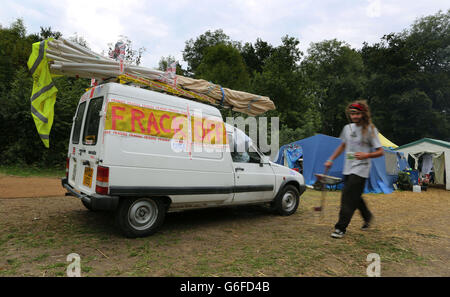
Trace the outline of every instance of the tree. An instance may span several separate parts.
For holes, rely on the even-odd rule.
[[[39,41],[39,37],[34,34],[27,36],[25,27],[22,19],[18,19],[12,23],[9,28],[1,28],[0,31],[0,98],[4,98],[10,88],[10,84],[14,76],[15,71],[19,68],[25,68],[31,51],[31,47],[32,43]]]
[[[196,38],[196,40],[191,39],[185,42],[185,48],[183,52],[183,58],[188,64],[187,72],[193,75],[196,73],[197,68],[200,64],[207,48],[212,47],[219,44],[233,44],[230,40],[229,36],[224,33],[222,29],[219,29],[213,32],[208,31]]]
[[[405,30],[401,35],[405,38],[406,46],[411,50],[413,59],[420,69],[427,72],[431,72],[448,71],[450,64],[450,9],[445,13],[439,12],[434,15],[426,16],[415,21],[409,30]]]
[[[168,67],[169,66],[173,63],[176,62],[176,74],[179,75],[183,75],[184,77],[185,72],[179,62],[175,60],[176,59],[172,56],[170,55],[167,57],[161,57],[161,58],[158,64],[158,70],[162,71],[166,71]]]
[[[242,57],[237,49],[230,45],[222,44],[218,44],[204,50],[204,54],[200,64],[197,68],[196,74],[196,78],[201,78],[223,86],[232,89],[245,91],[249,86],[249,77]]]
[[[428,132],[431,128],[432,130],[434,113],[431,107],[432,103],[431,99],[423,92],[418,89],[414,89],[398,94],[392,94],[388,98],[388,100],[394,103],[389,105],[393,107],[382,119],[377,113],[374,117],[377,121],[379,129],[383,131],[394,131],[395,135],[392,139],[394,141],[402,144],[428,136]],[[373,106],[379,108],[381,102],[378,102],[379,98],[373,98]]]
[[[268,112],[264,115],[279,117],[282,130],[280,133],[280,139],[284,142],[283,133],[285,132],[290,134],[301,135],[305,137],[310,136],[317,132],[320,125],[320,116],[314,103],[314,97],[309,94],[306,85],[306,79],[300,67],[300,60],[303,54],[298,47],[300,42],[295,38],[287,36],[282,38],[282,44],[279,46],[270,50],[271,54],[264,60],[261,73],[256,72],[252,84],[252,92],[258,94],[262,94],[271,98],[275,104],[278,110]],[[296,131],[291,133],[289,129]]]
[[[47,27],[42,27],[41,25],[40,30],[40,38],[43,40],[50,38],[54,38],[57,39],[61,37],[62,35],[62,33],[58,31],[56,31],[56,32],[52,30],[51,26]]]
[[[445,13],[439,12],[434,15],[427,16],[420,19],[416,20],[409,30],[403,33],[405,40],[405,45],[411,52],[412,59],[418,67],[418,83],[420,87],[432,101],[432,108],[439,112],[444,113],[447,117],[447,122],[450,123],[450,70],[450,9]],[[443,137],[450,138],[450,133]]]
[[[308,50],[308,55],[302,63],[302,70],[305,76],[305,84],[307,88],[307,93],[313,98],[312,101],[320,112],[322,120],[322,126],[320,130],[325,134],[334,136],[338,136],[342,128],[347,122],[344,111],[347,104],[361,97],[365,86],[364,67],[363,61],[360,54],[344,42],[334,39],[312,44]]]
[[[274,51],[273,46],[266,42],[258,38],[254,45],[250,43],[247,43],[243,46],[241,54],[247,66],[250,75],[254,78],[254,72],[261,73],[265,64],[266,59],[270,57]]]
[[[365,92],[370,101],[374,118],[385,135],[396,143],[403,144],[416,140],[421,137],[426,137],[450,140],[450,87],[449,64],[450,32],[450,10],[445,13],[439,12],[434,15],[418,19],[409,29],[399,33],[392,33],[383,37],[380,42],[373,45],[364,44],[361,52],[369,80]]]

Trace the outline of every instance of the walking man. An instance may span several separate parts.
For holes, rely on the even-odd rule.
[[[334,238],[342,238],[345,234],[347,228],[356,209],[358,208],[364,220],[363,230],[368,229],[373,218],[372,214],[367,207],[361,195],[364,190],[366,180],[369,176],[371,164],[370,159],[379,157],[384,154],[383,150],[378,138],[378,131],[372,123],[369,107],[366,100],[354,102],[348,105],[345,112],[351,123],[346,125],[343,129],[340,135],[342,142],[324,165],[328,170],[332,165],[334,160],[345,150],[345,160],[343,172],[344,178],[344,187],[342,191],[339,219],[335,226],[335,231],[330,235]]]

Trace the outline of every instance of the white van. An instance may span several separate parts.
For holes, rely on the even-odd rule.
[[[116,210],[116,222],[127,237],[147,236],[153,233],[162,225],[166,212],[199,208],[268,203],[281,215],[292,215],[299,205],[299,198],[306,188],[302,175],[288,168],[270,162],[268,157],[260,153],[243,132],[224,123],[218,109],[212,106],[174,96],[135,87],[114,83],[107,83],[89,90],[81,98],[73,122],[69,145],[65,177],[61,184],[68,190],[68,194],[79,198],[89,210]],[[244,142],[244,151],[235,149]]]

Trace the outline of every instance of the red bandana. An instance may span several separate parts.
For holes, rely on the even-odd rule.
[[[356,103],[352,103],[354,104],[351,104],[349,108],[352,109],[356,109],[360,111],[364,111],[365,110],[364,106],[360,105],[362,104]]]

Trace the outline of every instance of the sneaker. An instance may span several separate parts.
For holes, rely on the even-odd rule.
[[[345,232],[338,229],[336,229],[331,235],[331,237],[336,238],[340,238],[344,237],[345,233]]]
[[[370,223],[369,222],[365,222],[361,228],[362,231],[365,231],[370,229]]]
[[[371,226],[373,222],[373,215],[372,217],[369,221],[365,222],[364,223],[361,228],[361,230],[365,231],[371,229]]]

